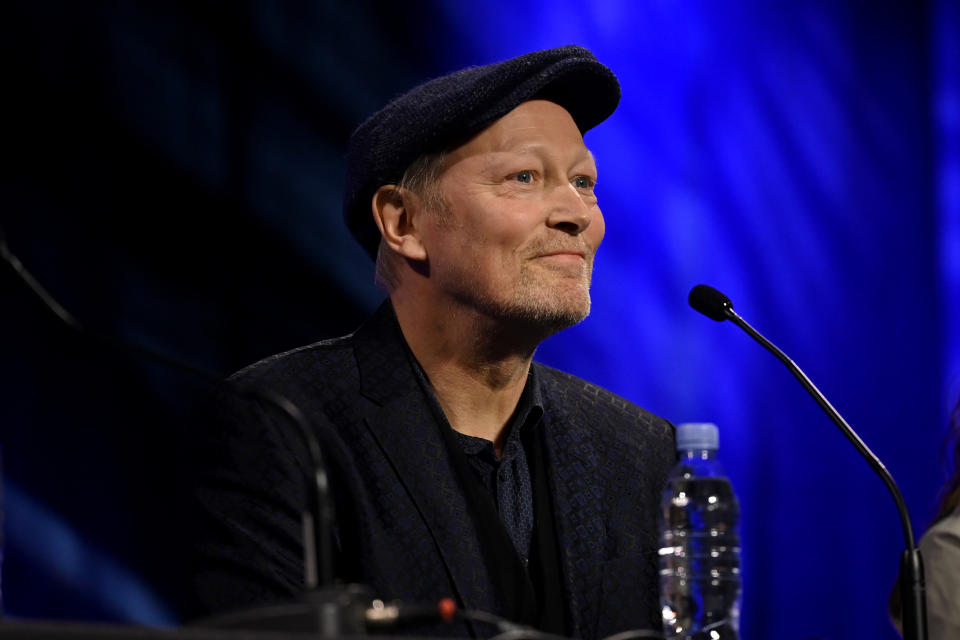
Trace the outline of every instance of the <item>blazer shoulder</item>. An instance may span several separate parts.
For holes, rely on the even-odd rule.
[[[325,378],[336,381],[338,373],[345,374],[351,369],[356,369],[353,345],[353,333],[345,336],[324,340],[292,349],[288,351],[272,355],[247,366],[231,375],[228,380],[233,383],[267,383],[273,381],[290,381],[299,378],[321,375]]]
[[[673,425],[667,420],[600,386],[568,373],[540,363],[534,363],[545,402],[552,409],[568,417],[586,428],[611,430],[631,439],[641,433],[648,437],[666,440],[672,443],[675,437]]]

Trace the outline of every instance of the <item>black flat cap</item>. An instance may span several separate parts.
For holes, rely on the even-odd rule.
[[[439,151],[464,142],[530,98],[543,98],[558,103],[569,112],[582,133],[600,123],[613,113],[620,99],[620,85],[611,70],[599,62],[589,50],[575,45],[530,53],[498,63],[464,69],[424,83],[395,99],[359,126],[349,140],[344,201],[344,218],[352,234],[371,256],[376,256],[380,235],[371,213],[372,196],[381,185],[398,183],[407,167],[421,155]]]

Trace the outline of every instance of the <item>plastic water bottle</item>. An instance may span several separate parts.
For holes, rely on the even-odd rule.
[[[688,423],[677,426],[678,464],[671,473],[663,496],[660,513],[659,574],[664,636],[668,638],[689,638],[693,640],[738,640],[741,586],[740,571],[739,506],[730,482],[717,459],[718,431],[716,425],[707,423]]]

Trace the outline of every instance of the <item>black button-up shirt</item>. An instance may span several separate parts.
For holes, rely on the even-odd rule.
[[[471,466],[492,498],[507,531],[524,565],[528,564],[534,520],[533,492],[527,454],[522,441],[533,434],[526,433],[536,429],[543,414],[538,387],[529,379],[508,427],[508,434],[500,459],[496,455],[492,441],[456,432],[456,436]]]
[[[568,635],[558,547],[540,429],[544,409],[534,367],[530,371],[524,390],[510,423],[502,459],[497,460],[491,441],[463,435],[451,428],[425,372],[408,350],[414,370],[434,413],[468,504],[477,522],[488,521],[496,512],[500,517],[502,527],[478,527],[477,532],[503,610],[498,613],[516,622],[535,626],[539,629],[560,635]]]

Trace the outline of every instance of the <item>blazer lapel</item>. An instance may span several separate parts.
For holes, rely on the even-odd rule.
[[[548,475],[551,487],[556,527],[568,607],[573,616],[571,634],[576,637],[594,637],[599,612],[600,596],[599,586],[605,554],[606,536],[605,515],[603,511],[605,488],[597,471],[599,465],[591,435],[583,425],[590,417],[563,411],[561,406],[546,405],[543,423]],[[543,388],[545,401],[549,403],[551,398],[563,397]],[[540,375],[542,386],[545,376]]]
[[[431,535],[452,582],[456,597],[463,607],[492,611],[498,609],[473,520],[463,493],[459,487],[440,430],[441,426],[417,378],[391,305],[387,301],[355,335],[355,350],[361,377],[361,393],[372,402],[363,417],[384,454],[390,461],[406,491]]]

